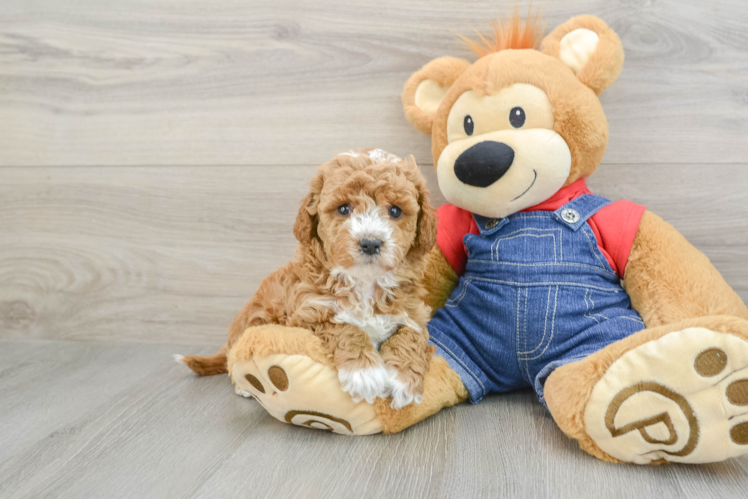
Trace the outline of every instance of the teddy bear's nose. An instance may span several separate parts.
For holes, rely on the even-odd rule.
[[[504,143],[492,141],[485,141],[476,144],[464,151],[456,160],[454,170],[456,177],[465,184],[478,187],[486,187],[492,184],[502,177],[512,165],[514,157],[514,152],[512,148]]]

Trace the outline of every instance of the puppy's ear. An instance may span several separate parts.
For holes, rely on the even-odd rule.
[[[579,80],[599,95],[616,80],[621,71],[624,59],[624,53],[621,41],[615,32],[611,29],[600,19],[594,16],[587,15],[575,17],[553,30],[542,42],[542,53],[558,58],[573,71]]]
[[[435,210],[430,203],[429,192],[422,180],[415,184],[419,192],[418,197],[419,208],[420,208],[417,221],[417,228],[415,240],[408,254],[409,258],[415,260],[420,259],[429,252],[436,243],[437,225],[437,220]]]
[[[318,204],[324,180],[322,173],[318,173],[312,180],[310,184],[310,192],[305,196],[300,205],[299,211],[293,229],[294,235],[301,244],[306,245],[310,245],[313,239],[318,239],[317,231],[318,217]]]
[[[425,134],[430,135],[434,118],[437,110],[442,100],[451,86],[470,65],[466,60],[450,57],[440,57],[428,63],[420,70],[412,75],[405,84],[402,96],[402,100],[407,119],[412,123],[415,128]]]

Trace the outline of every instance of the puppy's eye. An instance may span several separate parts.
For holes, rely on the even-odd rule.
[[[390,207],[388,212],[390,217],[394,219],[398,219],[402,216],[402,212],[400,208],[394,205]]]
[[[463,123],[465,132],[468,136],[472,136],[474,131],[474,123],[472,118],[470,115],[466,115]]]
[[[520,107],[515,107],[510,111],[509,120],[511,125],[515,128],[520,128],[524,125],[526,118],[524,110]]]
[[[342,216],[348,216],[350,213],[350,205],[348,204],[344,204],[337,208],[337,213]]]

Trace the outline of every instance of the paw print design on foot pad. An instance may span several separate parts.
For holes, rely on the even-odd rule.
[[[235,362],[232,367],[231,374],[238,394],[246,392],[259,402],[273,417],[284,423],[315,429],[331,431],[340,434],[370,434],[382,431],[381,424],[377,421],[373,405],[364,402],[355,402],[341,387],[336,371],[303,355],[272,354],[264,357],[258,357]]]
[[[587,433],[603,451],[622,461],[643,464],[662,461],[692,463],[713,462],[748,453],[748,343],[737,336],[699,328],[689,328],[643,344],[626,353],[613,363],[593,389],[584,416]]]
[[[703,377],[713,377],[723,374],[728,363],[728,356],[724,351],[718,348],[710,348],[698,355],[694,365],[696,371]],[[748,378],[741,378],[736,380],[732,380],[726,388],[725,395],[728,402],[732,405],[738,407],[748,407],[748,382]],[[748,445],[748,422],[742,422],[737,424],[730,429],[730,436],[733,442],[740,445]],[[736,370],[732,373],[725,374],[725,378],[730,378],[735,372],[743,370]],[[736,415],[730,418],[739,417],[744,415]],[[748,408],[746,408],[746,413],[748,413]]]

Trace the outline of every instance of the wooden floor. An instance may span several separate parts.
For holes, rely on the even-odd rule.
[[[295,244],[291,231],[296,209],[316,166],[341,150],[372,145],[418,159],[439,202],[428,138],[413,130],[402,115],[399,93],[409,74],[441,54],[472,58],[452,31],[487,30],[494,15],[510,13],[516,2],[439,0],[272,0],[161,0],[102,1],[4,0],[0,4],[0,496],[90,497],[181,496],[383,496],[658,497],[745,496],[748,486],[748,457],[708,466],[648,468],[602,464],[579,451],[528,392],[492,397],[479,405],[454,407],[399,435],[349,438],[281,425],[253,401],[235,397],[225,377],[195,379],[170,360],[170,353],[210,353],[223,342],[229,322],[265,276],[290,258]],[[602,17],[620,34],[627,54],[622,76],[601,98],[610,123],[610,143],[601,168],[589,182],[593,191],[613,199],[630,198],[664,217],[707,255],[744,300],[748,299],[748,4],[743,0],[577,0],[562,2],[535,0],[550,29],[575,14],[590,13]]]
[[[389,436],[348,437],[282,424],[266,413],[256,401],[235,396],[225,376],[198,379],[185,375],[184,367],[169,362],[170,354],[188,347],[178,346],[81,342],[0,340],[0,395],[0,430],[4,439],[0,452],[0,495],[4,497],[418,497],[745,497],[748,480],[748,460],[733,460],[713,465],[648,467],[606,464],[583,453],[559,431],[548,413],[535,400],[531,392],[489,397],[477,406],[463,405],[450,409],[402,433]]]

